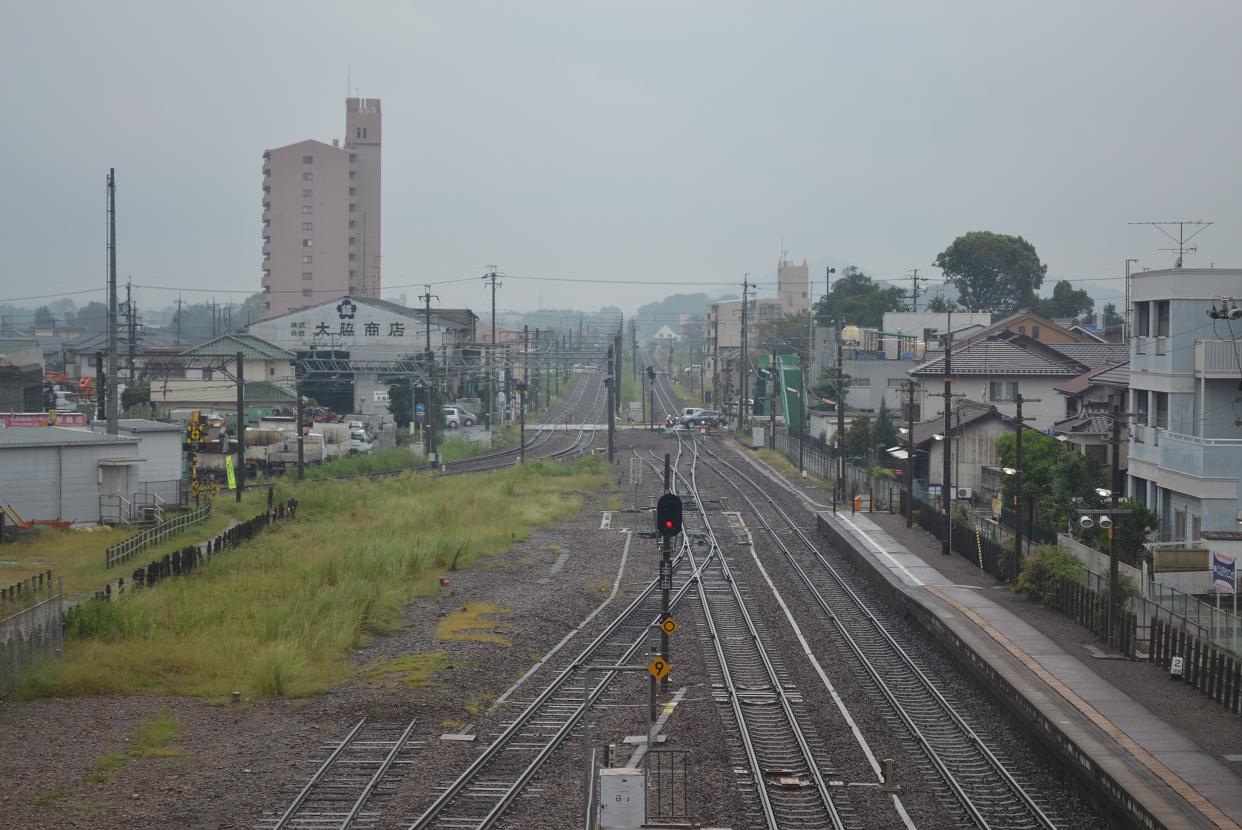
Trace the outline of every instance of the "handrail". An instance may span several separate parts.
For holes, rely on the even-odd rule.
[[[186,527],[204,520],[211,515],[212,503],[209,499],[201,507],[160,523],[105,549],[105,565],[109,568],[127,560],[143,549],[159,543],[182,531]],[[158,508],[158,515],[162,518],[163,510]]]

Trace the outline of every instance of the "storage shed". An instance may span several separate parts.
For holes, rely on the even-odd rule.
[[[10,505],[27,520],[57,520],[79,525],[97,523],[119,504],[130,501],[140,476],[134,468],[142,464],[138,437],[110,436],[85,430],[56,427],[0,429],[0,504]]]

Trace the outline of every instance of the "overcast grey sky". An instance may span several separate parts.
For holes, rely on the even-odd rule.
[[[141,284],[254,292],[259,287],[261,152],[299,139],[341,136],[347,67],[360,94],[383,99],[384,116],[384,287],[472,277],[492,262],[511,275],[661,281],[662,285],[591,285],[509,279],[501,290],[501,307],[578,306],[621,305],[626,310],[699,282],[735,283],[745,271],[771,282],[782,238],[792,259],[846,259],[885,279],[924,267],[957,235],[974,228],[1021,234],[1033,242],[1053,275],[1081,279],[1119,276],[1126,256],[1156,268],[1172,261],[1155,229],[1127,226],[1132,219],[1214,219],[1188,264],[1242,265],[1242,60],[1238,48],[1242,4],[1235,2],[768,2],[413,2],[112,2],[9,3],[0,35],[0,168],[5,198],[0,201],[0,300],[100,287],[104,278],[104,177],[109,166],[118,168],[120,271]],[[484,291],[475,282],[436,286],[444,304],[483,306]],[[1079,283],[1094,292],[1121,287],[1114,281]],[[145,292],[143,301],[163,304],[176,294]]]

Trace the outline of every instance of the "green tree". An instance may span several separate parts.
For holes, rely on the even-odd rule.
[[[1158,514],[1137,502],[1121,499],[1118,503],[1118,513],[1112,516],[1118,551],[1120,560],[1137,566],[1145,542],[1149,533],[1157,529],[1159,525]],[[1110,545],[1107,530],[1099,528],[1098,524],[1082,534],[1083,542],[1099,551],[1107,553]],[[1108,504],[1100,504],[1104,509]]]
[[[928,303],[926,309],[931,312],[942,313],[949,311],[952,305],[941,295],[935,295]]]
[[[138,405],[150,403],[150,385],[147,381],[126,387],[121,394],[121,404],[122,410],[128,410]]]
[[[959,292],[959,304],[970,310],[1009,313],[1020,307],[1028,307],[1034,302],[1048,267],[1041,263],[1033,245],[1021,237],[982,231],[971,231],[957,238],[937,256],[934,265],[943,270],[946,278],[955,284]]]
[[[870,418],[863,416],[855,418],[847,428],[845,436],[845,453],[847,458],[866,458],[871,450],[871,423]]]
[[[388,380],[388,387],[389,401],[387,405],[388,411],[393,414],[396,425],[400,428],[409,428],[412,420],[413,403],[411,397],[411,387],[408,379],[399,378]]]
[[[44,305],[36,309],[34,316],[34,326],[38,329],[47,329],[52,327],[55,321],[52,313],[48,306]]]
[[[1103,311],[1103,325],[1106,327],[1120,326],[1123,321],[1121,315],[1117,313],[1116,305],[1112,303],[1104,304]]]
[[[866,274],[854,266],[848,266],[833,285],[830,294],[816,302],[813,311],[817,321],[839,320],[842,325],[852,324],[865,327],[879,327],[884,313],[904,309],[906,302],[906,291],[897,287],[880,287]]]
[[[882,443],[885,448],[893,447],[898,443],[897,430],[887,406],[886,402],[882,397],[876,419],[871,429],[871,439],[870,443],[874,446]],[[885,452],[876,462],[890,467],[896,461]]]
[[[1075,289],[1068,280],[1060,280],[1055,284],[1052,297],[1037,299],[1029,309],[1034,313],[1047,318],[1074,318],[1091,314],[1094,307],[1094,301],[1084,289]]]
[[[104,331],[106,327],[108,312],[107,306],[97,301],[91,301],[81,308],[74,316],[74,323],[77,327],[89,332]]]
[[[1105,485],[1105,468],[1089,456],[1079,452],[1071,445],[1030,429],[1023,433],[1023,488],[1027,498],[1035,497],[1036,513],[1041,524],[1050,529],[1064,529],[1074,506],[1093,508],[1100,505],[1101,501],[1095,490]],[[1016,467],[1016,443],[1014,434],[1010,433],[997,438],[996,448],[1003,467]],[[1005,476],[1004,497],[1006,506],[1012,507],[1016,489],[1016,476]]]
[[[800,361],[807,358],[808,338],[810,334],[808,312],[802,312],[794,314],[785,314],[773,319],[761,322],[756,328],[754,346],[761,351],[781,355],[796,354]]]
[[[812,385],[810,390],[812,397],[808,407],[812,409],[827,409],[835,412],[835,404],[827,404],[827,400],[844,402],[852,379],[844,372],[839,382],[835,374],[835,368],[826,372],[821,373],[819,377]]]

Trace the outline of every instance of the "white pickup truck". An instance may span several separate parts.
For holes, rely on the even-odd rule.
[[[364,429],[358,429],[350,429],[348,449],[349,454],[369,454],[373,452],[374,445],[367,433]]]

